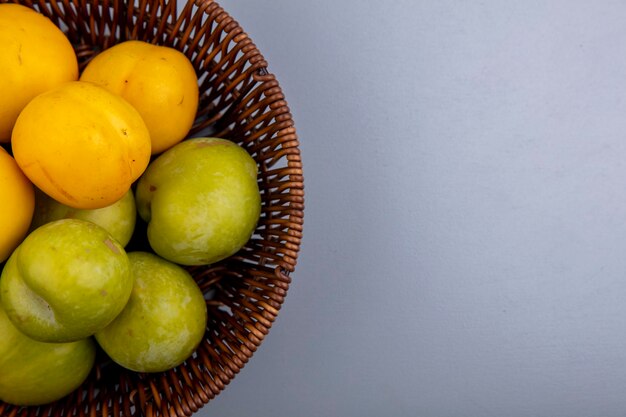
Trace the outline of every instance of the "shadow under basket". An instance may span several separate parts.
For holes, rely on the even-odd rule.
[[[181,365],[167,372],[150,374],[127,371],[113,363],[101,351],[89,377],[79,389],[57,402],[37,407],[20,407],[0,402],[0,417],[69,416],[190,416],[218,395],[244,366],[267,335],[285,299],[296,263],[301,241],[304,201],[302,168],[298,140],[291,114],[277,80],[267,69],[267,62],[241,27],[216,2],[209,0],[189,1],[179,13],[176,1],[66,0],[31,0],[17,2],[33,8],[47,16],[64,31],[75,48],[81,69],[99,52],[122,41],[134,39],[172,47],[184,53],[194,65],[199,80],[200,100],[196,120],[188,137],[209,136],[226,138],[239,144],[251,154],[258,164],[258,182],[262,198],[262,212],[256,231],[245,247],[235,255],[217,264],[187,268],[203,291],[207,300],[208,322],[203,341],[191,357]]]

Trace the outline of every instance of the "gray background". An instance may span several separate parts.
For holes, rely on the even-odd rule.
[[[370,2],[358,0],[221,0],[221,4],[239,21],[266,57],[282,85],[294,115],[302,146],[306,183],[305,236],[299,263],[285,306],[266,341],[228,388],[198,414],[202,416],[270,416],[274,417],[353,416],[609,417],[626,416],[626,3],[622,1],[545,0],[503,1],[401,0]]]

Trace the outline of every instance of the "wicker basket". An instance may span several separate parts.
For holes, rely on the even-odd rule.
[[[256,231],[249,243],[236,255],[215,265],[188,268],[208,298],[208,323],[203,342],[191,358],[175,369],[157,374],[134,373],[117,366],[101,353],[89,378],[78,390],[58,402],[38,407],[18,407],[0,402],[0,416],[189,416],[218,395],[248,361],[267,334],[281,307],[290,284],[290,273],[294,270],[302,236],[303,204],[303,181],[298,140],[289,109],[275,77],[267,71],[267,62],[240,26],[216,3],[210,0],[190,1],[179,14],[174,0],[24,0],[19,2],[34,8],[48,17],[65,31],[76,50],[81,68],[98,52],[123,40],[136,39],[173,47],[183,52],[191,59],[199,78],[201,96],[198,114],[190,136],[208,135],[229,138],[244,147],[257,161],[259,169],[259,185],[262,196],[262,214]]]

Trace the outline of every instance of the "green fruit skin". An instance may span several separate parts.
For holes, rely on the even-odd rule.
[[[63,219],[46,224],[33,231],[12,254],[4,267],[0,280],[0,296],[8,316],[17,328],[31,338],[44,342],[69,342],[88,337],[105,327],[121,312],[130,296],[133,284],[129,260],[122,246],[102,228],[90,222],[74,219]]]
[[[181,265],[196,265],[211,264],[234,254],[248,241],[255,229],[261,210],[261,199],[257,182],[257,165],[253,158],[242,148],[228,140],[213,138],[195,138],[179,143],[152,162],[140,179],[136,191],[137,207],[139,214],[148,223],[148,240],[153,250],[164,258]]]
[[[94,364],[96,353],[96,345],[92,338],[84,339],[75,342],[58,344],[54,343],[42,343],[29,338],[15,328],[0,304],[0,400],[11,404],[23,406],[40,405],[55,401],[69,394],[81,385],[87,377]]]
[[[136,221],[136,209],[134,195],[130,189],[120,200],[109,206],[98,209],[76,209],[58,202],[41,191],[37,189],[35,210],[31,227],[31,231],[42,225],[56,220],[73,218],[92,222],[100,226],[109,232],[121,245],[125,247],[131,239],[134,229]]]
[[[130,370],[138,372],[161,372],[172,368],[180,364],[192,354],[202,340],[206,328],[207,316],[206,302],[200,289],[189,273],[179,266],[162,259],[154,254],[143,252],[132,252],[128,254],[135,278],[135,282],[131,296],[124,310],[111,324],[94,335],[96,340],[113,361]]]

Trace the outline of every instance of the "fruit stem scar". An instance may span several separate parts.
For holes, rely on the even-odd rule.
[[[106,238],[104,241],[105,245],[113,252],[116,254],[120,254],[120,252],[116,245],[115,244],[110,238]]]

